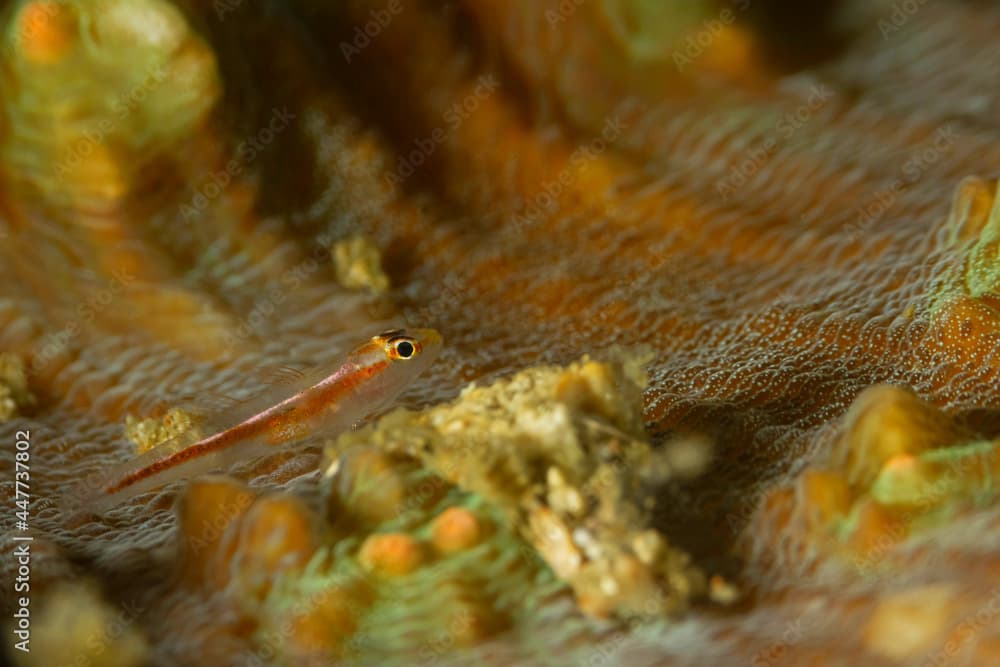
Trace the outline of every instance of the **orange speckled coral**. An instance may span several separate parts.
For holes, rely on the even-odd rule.
[[[637,0],[392,2],[141,2],[169,16],[170,40],[135,46],[192,86],[152,87],[122,123],[93,136],[119,96],[145,79],[115,77],[133,61],[120,55],[84,83],[106,82],[104,107],[59,86],[64,105],[31,106],[30,86],[83,78],[60,60],[81,36],[77,22],[59,16],[26,43],[16,28],[45,2],[7,2],[0,86],[0,350],[22,358],[36,402],[0,426],[4,498],[14,497],[14,433],[31,430],[32,532],[47,546],[37,576],[93,578],[111,605],[137,604],[137,622],[156,664],[238,664],[306,656],[323,664],[350,655],[389,659],[402,646],[429,662],[524,664],[547,657],[635,665],[987,665],[1000,663],[1000,513],[995,497],[1000,427],[1000,303],[996,172],[1000,164],[999,11],[986,2],[811,2],[825,15],[776,30],[792,3],[697,2],[676,14]],[[177,484],[102,516],[68,526],[51,502],[60,489],[131,454],[121,430],[127,414],[145,417],[187,395],[240,395],[255,388],[261,366],[321,363],[382,327],[435,326],[449,343],[436,364],[401,400],[415,410],[456,396],[469,380],[482,385],[536,364],[563,364],[620,345],[652,351],[642,413],[657,443],[683,432],[710,438],[715,456],[705,474],[657,489],[656,527],[705,571],[736,582],[743,596],[731,609],[704,600],[682,618],[624,628],[586,618],[546,569],[520,556],[484,576],[472,555],[510,555],[498,537],[442,557],[429,525],[445,507],[430,501],[417,523],[378,529],[420,544],[425,562],[387,583],[399,591],[288,611],[279,586],[310,586],[319,576],[310,569],[338,529],[317,487],[320,439],[228,472],[249,482],[256,499],[211,548],[237,557],[200,570],[177,533],[202,519],[189,505],[172,512]],[[354,289],[339,280],[330,249],[353,237],[380,251],[388,290]],[[396,478],[345,527],[391,522],[403,488]],[[212,505],[205,518],[247,490],[219,482],[186,491]],[[247,592],[238,613],[208,592],[238,580]],[[59,172],[62,151],[85,146],[91,159]],[[340,559],[352,564],[361,544],[345,541]],[[400,631],[382,636],[365,618]]]

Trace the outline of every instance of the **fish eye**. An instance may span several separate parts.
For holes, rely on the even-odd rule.
[[[390,356],[395,359],[401,359],[406,360],[414,357],[418,351],[417,345],[411,339],[401,338],[390,341],[389,348]]]

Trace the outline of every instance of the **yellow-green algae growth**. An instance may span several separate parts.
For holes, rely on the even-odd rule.
[[[843,419],[826,464],[803,471],[796,484],[797,513],[810,535],[821,540],[826,535],[835,539],[844,558],[867,576],[893,575],[897,572],[892,555],[894,547],[910,540],[933,539],[934,530],[946,524],[968,507],[988,504],[995,499],[1000,477],[1000,443],[973,432],[959,420],[905,388],[878,384],[860,393]]]
[[[969,220],[970,228],[967,233],[975,234],[975,242],[969,252],[965,269],[965,284],[969,294],[975,298],[994,297],[1000,290],[1000,202],[997,197],[999,182],[992,181],[988,184],[977,179],[966,179],[964,185],[967,191],[973,191],[966,197],[971,198]]]
[[[10,178],[28,182],[51,202],[84,210],[102,210],[129,192],[136,178],[157,166],[153,161],[169,153],[181,161],[187,146],[182,141],[203,123],[222,90],[213,52],[189,25],[181,10],[166,0],[67,0],[58,2],[22,1],[14,4],[0,40],[0,85],[5,90],[0,105],[0,126],[9,128],[0,152]]]
[[[708,3],[699,2],[673,3],[660,0],[603,0],[597,4],[597,11],[606,23],[606,27],[632,61],[666,60],[682,46],[682,37],[701,26],[706,30],[712,30],[712,34],[731,22],[728,11],[721,20],[712,15],[717,10]],[[561,4],[558,10],[547,10],[546,19],[552,23],[558,23],[570,19],[572,14]]]
[[[995,296],[1000,288],[1000,202],[997,197],[1000,181],[993,179],[985,180],[977,176],[968,176],[955,189],[946,226],[949,245],[962,252],[962,261],[957,264],[955,271],[942,276],[931,293],[930,308],[931,313],[940,316],[941,309],[957,299],[970,297],[984,301],[987,306],[997,307]]]
[[[664,535],[650,525],[651,492],[676,471],[678,458],[670,447],[653,449],[644,431],[641,408],[646,376],[641,370],[643,359],[621,355],[619,361],[603,362],[585,357],[567,367],[542,366],[528,369],[488,386],[469,385],[456,400],[418,412],[398,409],[366,428],[342,435],[325,450],[331,476],[340,474],[342,455],[356,447],[374,447],[415,457],[439,476],[499,508],[503,523],[530,544],[558,577],[572,586],[581,609],[594,617],[659,616],[685,609],[693,598],[706,592],[706,577],[687,554],[669,545]],[[707,447],[700,443],[693,448],[707,462]]]
[[[565,596],[566,588],[524,542],[504,526],[501,512],[480,498],[427,475],[417,467],[394,468],[389,475],[400,474],[406,484],[416,490],[430,482],[437,499],[428,503],[404,499],[396,515],[379,523],[370,531],[356,529],[318,551],[302,571],[281,576],[257,609],[251,610],[260,623],[255,637],[258,652],[272,652],[285,664],[301,664],[310,660],[342,661],[346,664],[384,664],[408,656],[403,664],[435,664],[455,651],[472,650],[508,631],[528,632],[525,627],[548,625],[539,613],[544,604]],[[437,519],[448,511],[468,512],[483,528],[482,538],[459,549],[444,550],[433,532]],[[592,626],[583,616],[572,617],[572,608],[565,604],[560,632],[590,634]],[[369,545],[391,541],[408,546],[411,553],[393,546],[375,562],[367,554]],[[348,501],[337,506],[342,515],[364,511],[363,504]],[[336,526],[338,516],[329,519]]]

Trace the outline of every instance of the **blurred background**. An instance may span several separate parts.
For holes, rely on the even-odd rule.
[[[999,473],[1000,214],[996,202],[1000,141],[1000,6],[990,1],[576,0],[10,0],[0,3],[0,445],[4,499],[5,647],[17,665],[513,664],[518,665],[992,665],[1000,659],[1000,527],[994,475]],[[292,450],[194,484],[176,483],[107,514],[71,521],[54,501],[67,485],[143,451],[184,422],[187,402],[246,396],[268,382],[268,368],[327,364],[378,331],[405,326],[438,328],[447,343],[441,357],[398,401],[408,411],[334,441],[318,434]],[[21,591],[19,551],[31,536],[30,591]],[[29,607],[31,653],[18,648],[21,611]]]

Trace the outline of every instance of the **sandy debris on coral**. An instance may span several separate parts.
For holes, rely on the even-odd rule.
[[[359,234],[336,242],[331,249],[337,280],[345,287],[353,289],[368,289],[375,293],[384,293],[390,286],[389,279],[383,270],[380,250],[369,240]]]
[[[125,436],[136,445],[137,453],[143,453],[171,438],[182,434],[191,433],[196,439],[196,434],[191,430],[197,428],[196,423],[191,414],[181,408],[171,408],[160,418],[155,417],[140,419],[131,414],[126,415]]]
[[[506,513],[507,520],[538,552],[556,574],[574,588],[581,608],[594,616],[656,616],[684,609],[693,598],[707,593],[706,577],[684,552],[670,546],[664,534],[650,527],[650,493],[677,468],[690,474],[706,464],[705,443],[693,439],[680,448],[653,449],[642,428],[641,395],[646,379],[635,356],[603,363],[586,357],[568,367],[532,367],[488,386],[469,385],[455,401],[416,413],[403,410],[388,414],[375,425],[342,436],[326,450],[333,469],[337,471],[342,453],[363,442],[417,457],[440,476],[499,505]]]
[[[27,376],[23,360],[16,355],[5,352],[0,354],[0,422],[5,422],[20,414],[26,408],[35,403],[35,398],[29,390]]]

